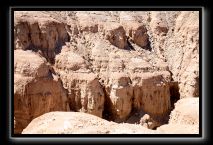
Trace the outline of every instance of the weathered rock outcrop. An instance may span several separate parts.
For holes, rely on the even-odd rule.
[[[197,86],[199,86],[199,12],[193,12],[187,11],[189,12],[151,12],[151,17],[152,19],[150,23],[152,39],[152,46],[158,55],[166,60],[173,75],[173,79],[179,83],[180,93],[180,97],[195,97],[199,96],[199,90]]]
[[[109,94],[110,100],[112,103],[112,109],[111,109],[114,117],[116,121],[123,121],[127,119],[127,118],[130,114],[132,110],[133,91],[133,87],[131,85],[131,81],[129,77],[126,74],[122,73],[112,73],[111,75],[110,73],[109,83],[110,85],[108,89],[109,89]]]
[[[184,99],[180,99],[176,104],[175,102],[175,109],[171,112],[170,117],[169,123],[173,124],[174,123],[181,124],[198,125],[199,125],[199,98],[182,98]]]
[[[199,98],[182,98],[184,99],[180,99],[176,104],[175,102],[175,109],[171,112],[169,122],[170,123],[160,126],[157,130],[167,133],[192,134],[198,134],[199,132]]]
[[[15,11],[14,30],[14,49],[15,54],[14,77],[15,110],[16,128],[19,132],[34,118],[47,112],[56,110],[67,111],[78,111],[87,113],[110,120],[118,122],[122,122],[137,123],[148,128],[154,129],[162,124],[167,123],[170,111],[174,108],[174,103],[180,98],[199,96],[199,16],[198,12],[183,11],[169,12],[162,11],[140,12],[125,11],[121,12],[117,11],[55,11],[25,12]],[[177,112],[173,111],[169,122],[178,117],[174,117]],[[181,111],[180,116],[185,114]],[[37,105],[39,101],[44,102]],[[26,118],[22,116],[27,113]]]
[[[124,49],[128,46],[127,42],[127,38],[126,33],[123,27],[121,26],[113,26],[116,28],[107,28],[110,29],[106,31],[106,39],[109,40],[110,43],[115,46],[119,48]]]
[[[60,51],[60,47],[67,41],[68,41],[68,35],[64,24],[40,12],[36,12],[36,13],[32,12],[28,11],[30,12],[23,12],[15,13],[14,17],[15,17],[14,22],[15,26],[14,27],[14,49],[21,49],[25,50],[28,49],[41,50],[44,56],[44,57],[48,59],[48,61],[53,62],[54,60],[55,54],[59,52]]]
[[[132,41],[139,46],[143,48],[147,48],[149,44],[149,37],[147,33],[147,30],[145,26],[140,24],[141,23],[135,23],[137,24],[132,24],[129,29],[129,37],[131,37]]]
[[[110,122],[108,121],[92,115],[79,112],[51,112],[43,115],[39,117],[34,119],[23,131],[22,134],[197,134],[199,129],[192,125],[177,124],[169,125],[164,125],[159,128],[156,130],[151,130],[139,125],[124,123],[119,124],[114,122]]]
[[[114,122],[110,122],[108,121],[92,115],[79,112],[51,112],[43,115],[35,119],[23,130],[22,134],[139,134],[137,133],[144,134],[158,134],[159,132],[151,130],[148,129],[144,127],[131,124],[124,123],[120,124]]]
[[[167,124],[169,125],[164,125],[160,126],[157,130],[163,134],[199,134],[199,127],[194,125],[177,124]]]
[[[55,69],[57,73],[58,73],[62,80],[64,88],[66,88],[68,91],[69,107],[70,105],[71,110],[85,112],[102,117],[102,113],[104,108],[104,93],[102,87],[99,82],[97,76],[92,72],[89,69],[85,61],[82,57],[75,53],[68,51],[61,50],[63,51],[58,55],[56,57]]]
[[[159,126],[161,126],[161,123],[160,123],[156,121],[151,117],[149,116],[151,115],[146,114],[145,115],[144,114],[142,118],[141,116],[140,123],[141,125],[145,127],[150,129],[154,129]]]
[[[134,105],[133,105],[135,109],[139,110],[143,109],[144,111],[153,115],[161,116],[169,112],[170,110],[171,105],[170,100],[170,96],[169,85],[167,81],[169,81],[164,78],[163,73],[157,73],[159,74],[146,73],[142,74],[138,73],[140,74],[135,74],[131,76],[132,80],[132,83],[134,87]]]
[[[15,128],[15,133],[21,133],[22,129],[23,129],[28,125],[31,120],[45,113],[52,111],[68,111],[67,104],[67,99],[66,92],[63,88],[60,79],[52,73],[45,59],[39,56],[35,53],[31,51],[15,50],[14,53],[14,111],[14,116],[16,121]]]

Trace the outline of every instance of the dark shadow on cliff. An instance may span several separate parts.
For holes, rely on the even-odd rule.
[[[170,96],[171,106],[171,110],[173,110],[175,106],[173,105],[180,99],[179,86],[178,82],[172,81],[174,82],[170,82]]]
[[[135,51],[135,49],[129,41],[130,40],[127,40],[127,44],[128,44],[127,48],[125,50]]]
[[[112,109],[113,105],[111,100],[109,96],[105,87],[103,86],[104,95],[105,95],[104,109],[102,115],[103,113],[103,119],[105,119],[109,121],[114,121],[114,119]]]

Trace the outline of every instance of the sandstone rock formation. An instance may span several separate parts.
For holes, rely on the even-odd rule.
[[[122,49],[126,48],[128,44],[127,43],[127,38],[126,33],[123,27],[121,26],[117,26],[116,28],[112,28],[109,30],[108,30],[106,35],[106,39],[109,40],[110,43],[117,47]]]
[[[47,11],[31,12],[17,11],[14,15],[14,90],[15,132],[20,133],[23,128],[34,118],[51,111],[74,111],[88,113],[108,120],[119,122],[136,123],[151,129],[155,129],[161,125],[166,123],[172,120],[172,115],[169,121],[169,114],[174,107],[174,103],[181,98],[192,97],[199,97],[199,17],[198,12],[184,11],[149,11],[151,12],[139,11],[134,12],[126,11]]]
[[[126,75],[122,73],[112,73],[109,82],[110,85],[111,83],[110,90],[110,95],[109,93],[110,100],[112,103],[112,110],[111,110],[115,119],[118,121],[122,121],[126,120],[130,113],[131,113],[132,109],[133,90],[133,88],[131,85],[130,78]]]
[[[139,125],[124,123],[117,123],[105,120],[95,116],[88,114],[77,112],[51,112],[43,115],[35,119],[23,130],[22,134],[196,134],[198,133],[198,129],[193,126],[181,124],[175,124],[171,126],[165,125],[162,126],[161,129],[153,130],[148,129],[145,127]]]
[[[15,16],[14,23],[15,24],[14,31],[14,49],[24,49],[22,50],[31,49],[37,49],[41,50],[45,58],[46,58],[52,62],[53,60],[54,62],[55,53],[58,53],[60,47],[64,42],[68,41],[68,35],[64,24],[40,12],[33,12],[27,11],[29,12],[21,12],[15,13],[14,18]]]
[[[144,127],[125,123],[119,124],[114,122],[110,122],[108,121],[92,115],[78,112],[51,112],[43,115],[35,119],[23,130],[22,134],[120,134],[118,133],[125,134],[156,134],[159,132],[150,130]]]
[[[51,70],[47,64],[46,60],[35,53],[31,51],[14,50],[14,104],[14,116],[16,121],[15,128],[15,133],[21,133],[22,129],[23,129],[29,124],[31,120],[47,112],[54,111],[69,111],[67,104],[67,97],[65,89],[63,87],[59,78],[51,72]]]
[[[199,86],[199,27],[199,12],[195,11],[196,12],[151,12],[151,19],[150,26],[152,30],[151,33],[153,41],[152,46],[159,55],[160,57],[164,58],[167,62],[171,71],[173,75],[172,74],[173,79],[179,83],[180,93],[180,97],[199,97],[199,90],[197,86]]]
[[[131,37],[132,41],[139,46],[143,48],[147,48],[149,44],[149,37],[147,33],[147,30],[145,26],[140,24],[141,23],[130,25],[132,26],[129,30],[129,37]]]
[[[170,117],[169,123],[174,124],[172,123],[184,124],[195,125],[199,125],[199,98],[182,98],[184,99],[180,99],[176,104],[175,102],[175,109],[171,112]]]
[[[199,132],[199,98],[182,98],[184,99],[180,99],[176,104],[175,102],[175,109],[171,112],[169,122],[170,123],[160,126],[157,130],[167,133],[171,133],[171,134],[175,133],[180,134],[190,134],[190,133],[194,134],[198,134]]]
[[[70,110],[87,112],[95,115],[102,117],[102,113],[104,108],[104,93],[102,88],[98,80],[98,78],[88,67],[84,59],[80,56],[79,55],[72,52],[62,50],[62,51],[56,58],[55,69],[56,71],[59,75],[62,80],[64,88],[68,90],[68,97],[69,107],[72,109]]]

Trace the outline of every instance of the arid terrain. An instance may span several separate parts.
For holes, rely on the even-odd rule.
[[[14,133],[19,134],[112,134],[199,134],[199,12],[195,11],[14,11]]]

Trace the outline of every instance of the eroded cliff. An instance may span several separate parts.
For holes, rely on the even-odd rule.
[[[174,107],[174,103],[180,98],[193,97],[199,97],[199,12],[184,12],[176,11],[162,12],[153,12],[103,11],[48,11],[30,12],[17,11],[14,16],[14,91],[15,133],[21,133],[24,128],[35,118],[45,113],[53,111],[75,111],[88,113],[111,121],[120,122],[137,123],[149,128],[154,129],[169,121],[169,114]]]

